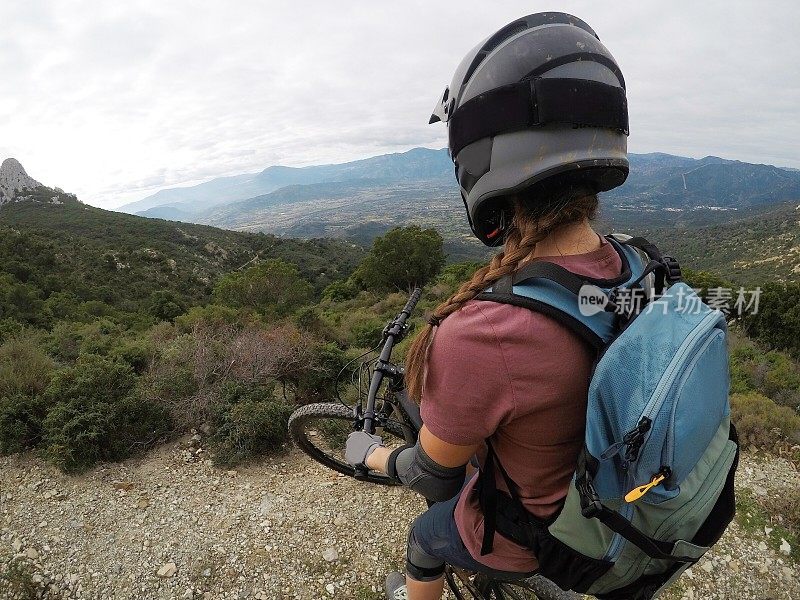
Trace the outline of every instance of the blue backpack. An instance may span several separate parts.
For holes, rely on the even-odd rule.
[[[642,238],[606,236],[622,259],[622,275],[609,281],[578,276],[553,263],[536,262],[499,281],[477,299],[517,305],[548,315],[576,333],[598,352],[589,387],[585,441],[563,509],[549,521],[538,520],[524,509],[514,484],[497,459],[490,440],[486,440],[489,452],[477,486],[485,527],[482,554],[490,553],[495,531],[536,552],[541,573],[564,589],[590,594],[604,600],[644,600],[654,597],[717,542],[734,515],[733,479],[738,461],[738,440],[730,420],[727,333],[724,315],[703,303],[694,290],[681,281],[679,264]],[[510,491],[509,495],[495,488],[495,470],[500,472]]]

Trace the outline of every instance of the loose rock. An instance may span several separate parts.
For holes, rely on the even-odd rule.
[[[323,559],[328,562],[333,562],[338,560],[339,556],[338,551],[334,548],[327,548],[322,555]]]
[[[177,565],[173,562],[169,562],[162,566],[157,572],[157,576],[163,578],[170,578],[174,576],[177,571]]]

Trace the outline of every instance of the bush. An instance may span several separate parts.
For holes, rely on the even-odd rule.
[[[297,400],[304,403],[328,400],[332,399],[334,395],[334,386],[337,375],[345,365],[347,361],[345,353],[334,343],[327,343],[313,349],[310,367],[301,374],[297,381]]]
[[[18,394],[33,396],[41,393],[47,385],[54,368],[53,362],[35,343],[30,340],[19,338],[13,338],[0,345],[0,396],[7,396]]]
[[[269,329],[253,326],[241,328],[226,326],[220,328],[196,326],[191,334],[186,334],[167,342],[142,379],[140,387],[144,395],[167,406],[178,429],[183,430],[200,426],[209,419],[211,408],[218,398],[222,384],[236,382],[253,386],[269,386],[277,383],[296,394],[306,393],[309,381],[318,382],[329,376],[329,354],[318,360],[319,338],[289,323]]]
[[[180,331],[184,333],[192,331],[195,326],[201,326],[215,328],[219,328],[228,325],[236,325],[244,320],[241,312],[230,307],[216,304],[212,304],[205,306],[193,307],[185,314],[178,316],[174,320]]]
[[[148,313],[159,320],[167,321],[171,321],[184,312],[179,299],[173,292],[166,290],[156,290],[151,295],[148,304]]]
[[[77,320],[80,315],[80,301],[74,293],[70,292],[55,292],[48,297],[44,304],[44,310],[49,319],[54,321],[59,320]]]
[[[698,295],[706,302],[709,296],[708,290],[718,288],[727,288],[732,289],[736,287],[730,282],[713,273],[702,271],[697,271],[690,269],[682,269],[682,275],[686,283],[698,291]]]
[[[358,287],[351,279],[334,281],[326,287],[322,293],[322,298],[335,302],[341,302],[355,298],[359,292]]]
[[[131,366],[116,360],[94,355],[84,355],[73,366],[64,368],[56,372],[43,394],[52,407],[43,422],[42,455],[64,471],[73,472],[82,470],[101,460],[120,460],[151,444],[169,430],[169,419],[163,407],[134,393],[136,378]]]
[[[244,271],[231,273],[221,278],[214,289],[214,298],[221,303],[236,308],[248,308],[253,309],[265,315],[287,315],[310,301],[313,290],[312,285],[301,277],[297,267],[280,259],[273,259]]]
[[[470,280],[474,273],[480,268],[484,266],[484,263],[475,262],[469,261],[450,264],[445,267],[442,270],[437,279],[437,284],[442,284],[452,289],[456,288],[466,281]]]
[[[223,353],[219,342],[207,335],[199,336],[185,334],[177,338],[166,342],[139,382],[138,387],[143,396],[166,407],[177,430],[182,431],[198,427],[207,420],[212,393],[207,389],[216,383],[215,373],[222,368],[224,362]]]
[[[800,357],[800,282],[790,282],[786,283],[768,283],[763,285],[759,303],[759,309],[757,313],[746,313],[742,320],[747,333],[769,347],[786,350],[796,357]]]
[[[275,399],[272,386],[250,386],[238,383],[228,383],[223,386],[220,399],[212,411],[211,426],[212,430],[209,439],[209,446],[216,464],[224,466],[233,466],[243,461],[279,448],[287,439],[287,422],[293,407],[281,399]]]
[[[778,405],[768,398],[756,392],[736,393],[731,396],[731,415],[743,444],[761,447],[773,447],[782,441],[789,440],[800,441],[800,417],[790,408]]]
[[[731,391],[740,393],[751,391],[756,391],[772,399],[778,404],[792,408],[800,413],[800,368],[794,360],[784,353],[777,351],[764,352],[760,350],[753,344],[745,342],[737,342],[731,352]]]
[[[350,345],[360,348],[371,348],[380,342],[383,329],[386,324],[385,321],[377,317],[357,317],[357,319],[350,327],[348,335],[348,341]]]
[[[293,322],[301,329],[322,337],[330,337],[332,332],[330,331],[329,326],[324,319],[319,309],[315,306],[308,306],[298,310],[293,316]]]
[[[0,344],[1,344],[13,337],[19,335],[23,329],[23,325],[19,322],[12,318],[0,318]]]
[[[45,344],[47,351],[58,360],[65,362],[73,362],[82,354],[108,355],[112,348],[116,347],[123,332],[123,328],[115,323],[107,319],[101,319],[88,323],[70,322],[64,321],[56,324],[46,339]]]
[[[19,393],[6,396],[0,396],[0,454],[9,454],[23,451],[36,445],[40,440],[42,433],[42,424],[47,412],[48,404],[39,396],[31,396]]]
[[[154,357],[155,350],[149,340],[145,339],[124,339],[119,341],[117,345],[110,350],[109,355],[113,359],[117,359],[131,366],[138,375],[144,373]]]
[[[99,461],[112,461],[121,460],[152,445],[169,432],[169,418],[163,406],[132,394],[114,402],[74,398],[57,403],[44,420],[43,457],[66,472],[78,472],[90,467]]]

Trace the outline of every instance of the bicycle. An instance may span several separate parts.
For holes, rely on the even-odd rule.
[[[288,424],[290,435],[297,446],[314,460],[340,473],[364,481],[381,485],[401,485],[400,481],[383,474],[353,467],[344,460],[345,441],[350,432],[360,429],[381,435],[388,446],[416,443],[417,436],[422,424],[418,405],[409,399],[404,392],[404,368],[391,362],[391,354],[395,345],[401,341],[409,329],[408,320],[421,295],[421,288],[415,288],[401,312],[384,327],[381,341],[376,347],[353,360],[340,372],[340,376],[352,362],[365,357],[383,344],[378,357],[363,361],[355,372],[359,393],[357,402],[350,407],[339,396],[338,376],[335,388],[338,402],[318,403],[306,405],[296,410],[290,417]],[[457,600],[577,600],[581,595],[563,591],[554,583],[538,575],[523,580],[501,581],[480,573],[473,573],[446,565],[445,580]]]

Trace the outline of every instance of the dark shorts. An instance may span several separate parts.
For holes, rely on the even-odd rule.
[[[410,543],[414,543],[429,556],[437,558],[449,565],[471,571],[485,573],[496,579],[510,581],[517,580],[530,576],[531,574],[493,570],[474,559],[465,546],[458,531],[454,516],[454,511],[460,495],[450,500],[435,504],[416,519],[412,526]]]

